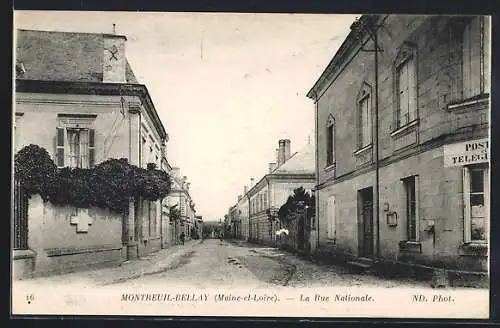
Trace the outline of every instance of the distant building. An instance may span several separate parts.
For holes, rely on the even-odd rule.
[[[490,22],[488,17],[462,16],[363,15],[352,27],[351,31],[308,95],[316,103],[317,174],[316,197],[318,212],[318,235],[313,245],[323,254],[365,265],[381,263],[411,266],[414,270],[432,267],[450,269],[450,278],[457,277],[462,271],[486,272],[488,261],[489,209],[489,157],[490,58]]]
[[[248,213],[249,231],[248,240],[257,243],[269,245],[274,245],[276,241],[276,237],[275,232],[280,229],[280,224],[277,218],[276,214],[278,210],[286,201],[296,188],[303,187],[310,192],[313,188],[315,183],[314,166],[314,144],[308,144],[298,152],[291,154],[291,142],[287,139],[281,139],[277,151],[277,163],[269,163],[269,171],[254,185],[252,180],[250,188],[244,197],[248,197],[249,215]],[[291,238],[297,238],[297,246],[300,250],[304,250],[308,247],[309,233],[305,228],[305,222],[302,222],[300,234]],[[243,209],[241,214],[244,215]]]
[[[172,227],[172,232],[170,237],[172,243],[179,243],[181,233],[184,232],[185,238],[186,241],[191,239],[193,233],[196,227],[196,213],[195,204],[190,194],[190,182],[188,182],[187,177],[180,174],[180,168],[176,167],[172,167],[171,171],[172,181],[172,188],[167,198],[166,204],[170,208],[174,207],[180,211],[180,220],[177,221],[173,220],[169,220]]]

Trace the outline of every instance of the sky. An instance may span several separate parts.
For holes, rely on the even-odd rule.
[[[290,138],[292,154],[314,140],[314,103],[306,95],[323,71],[347,35],[351,24],[357,16],[326,14],[254,14],[232,13],[180,13],[16,11],[14,17],[15,28],[57,31],[101,33],[112,33],[115,23],[116,33],[127,36],[126,56],[139,82],[146,85],[170,139],[167,146],[167,157],[170,164],[178,167],[191,183],[190,192],[198,214],[208,221],[222,219],[253,176],[256,182],[267,172],[269,163],[276,161],[275,151],[279,139]]]

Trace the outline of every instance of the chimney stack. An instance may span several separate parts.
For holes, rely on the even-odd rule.
[[[103,75],[102,82],[107,83],[126,83],[126,68],[125,49],[126,37],[124,36],[115,34],[115,25],[113,25],[113,34],[103,34],[103,42],[104,44],[102,56],[103,61],[102,62]]]
[[[244,194],[246,195],[248,191],[248,187],[246,184],[244,187]]]
[[[278,166],[281,166],[285,161],[285,141],[284,139],[280,139],[279,141],[278,158]]]
[[[284,161],[286,161],[290,158],[291,154],[291,141],[289,139],[285,139],[284,142]]]
[[[177,179],[181,178],[180,177],[180,168],[178,167],[172,167],[171,173],[172,171],[172,176]]]
[[[250,181],[250,187],[251,189],[254,185],[254,178],[251,178]]]
[[[190,185],[192,183],[189,182],[187,183],[186,184],[186,189],[189,193]]]
[[[277,167],[277,163],[272,162],[274,163],[269,163],[269,173],[272,173]]]
[[[279,149],[276,149],[276,162],[279,167]]]

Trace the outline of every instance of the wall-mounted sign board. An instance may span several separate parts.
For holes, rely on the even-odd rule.
[[[444,166],[446,167],[461,166],[479,163],[484,163],[489,162],[490,152],[489,142],[488,138],[483,138],[485,139],[480,139],[446,145],[444,145]]]

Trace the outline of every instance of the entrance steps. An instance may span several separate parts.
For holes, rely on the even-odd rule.
[[[374,263],[373,259],[360,257],[354,259],[347,262],[347,265],[354,269],[364,272],[369,271],[373,268]]]

